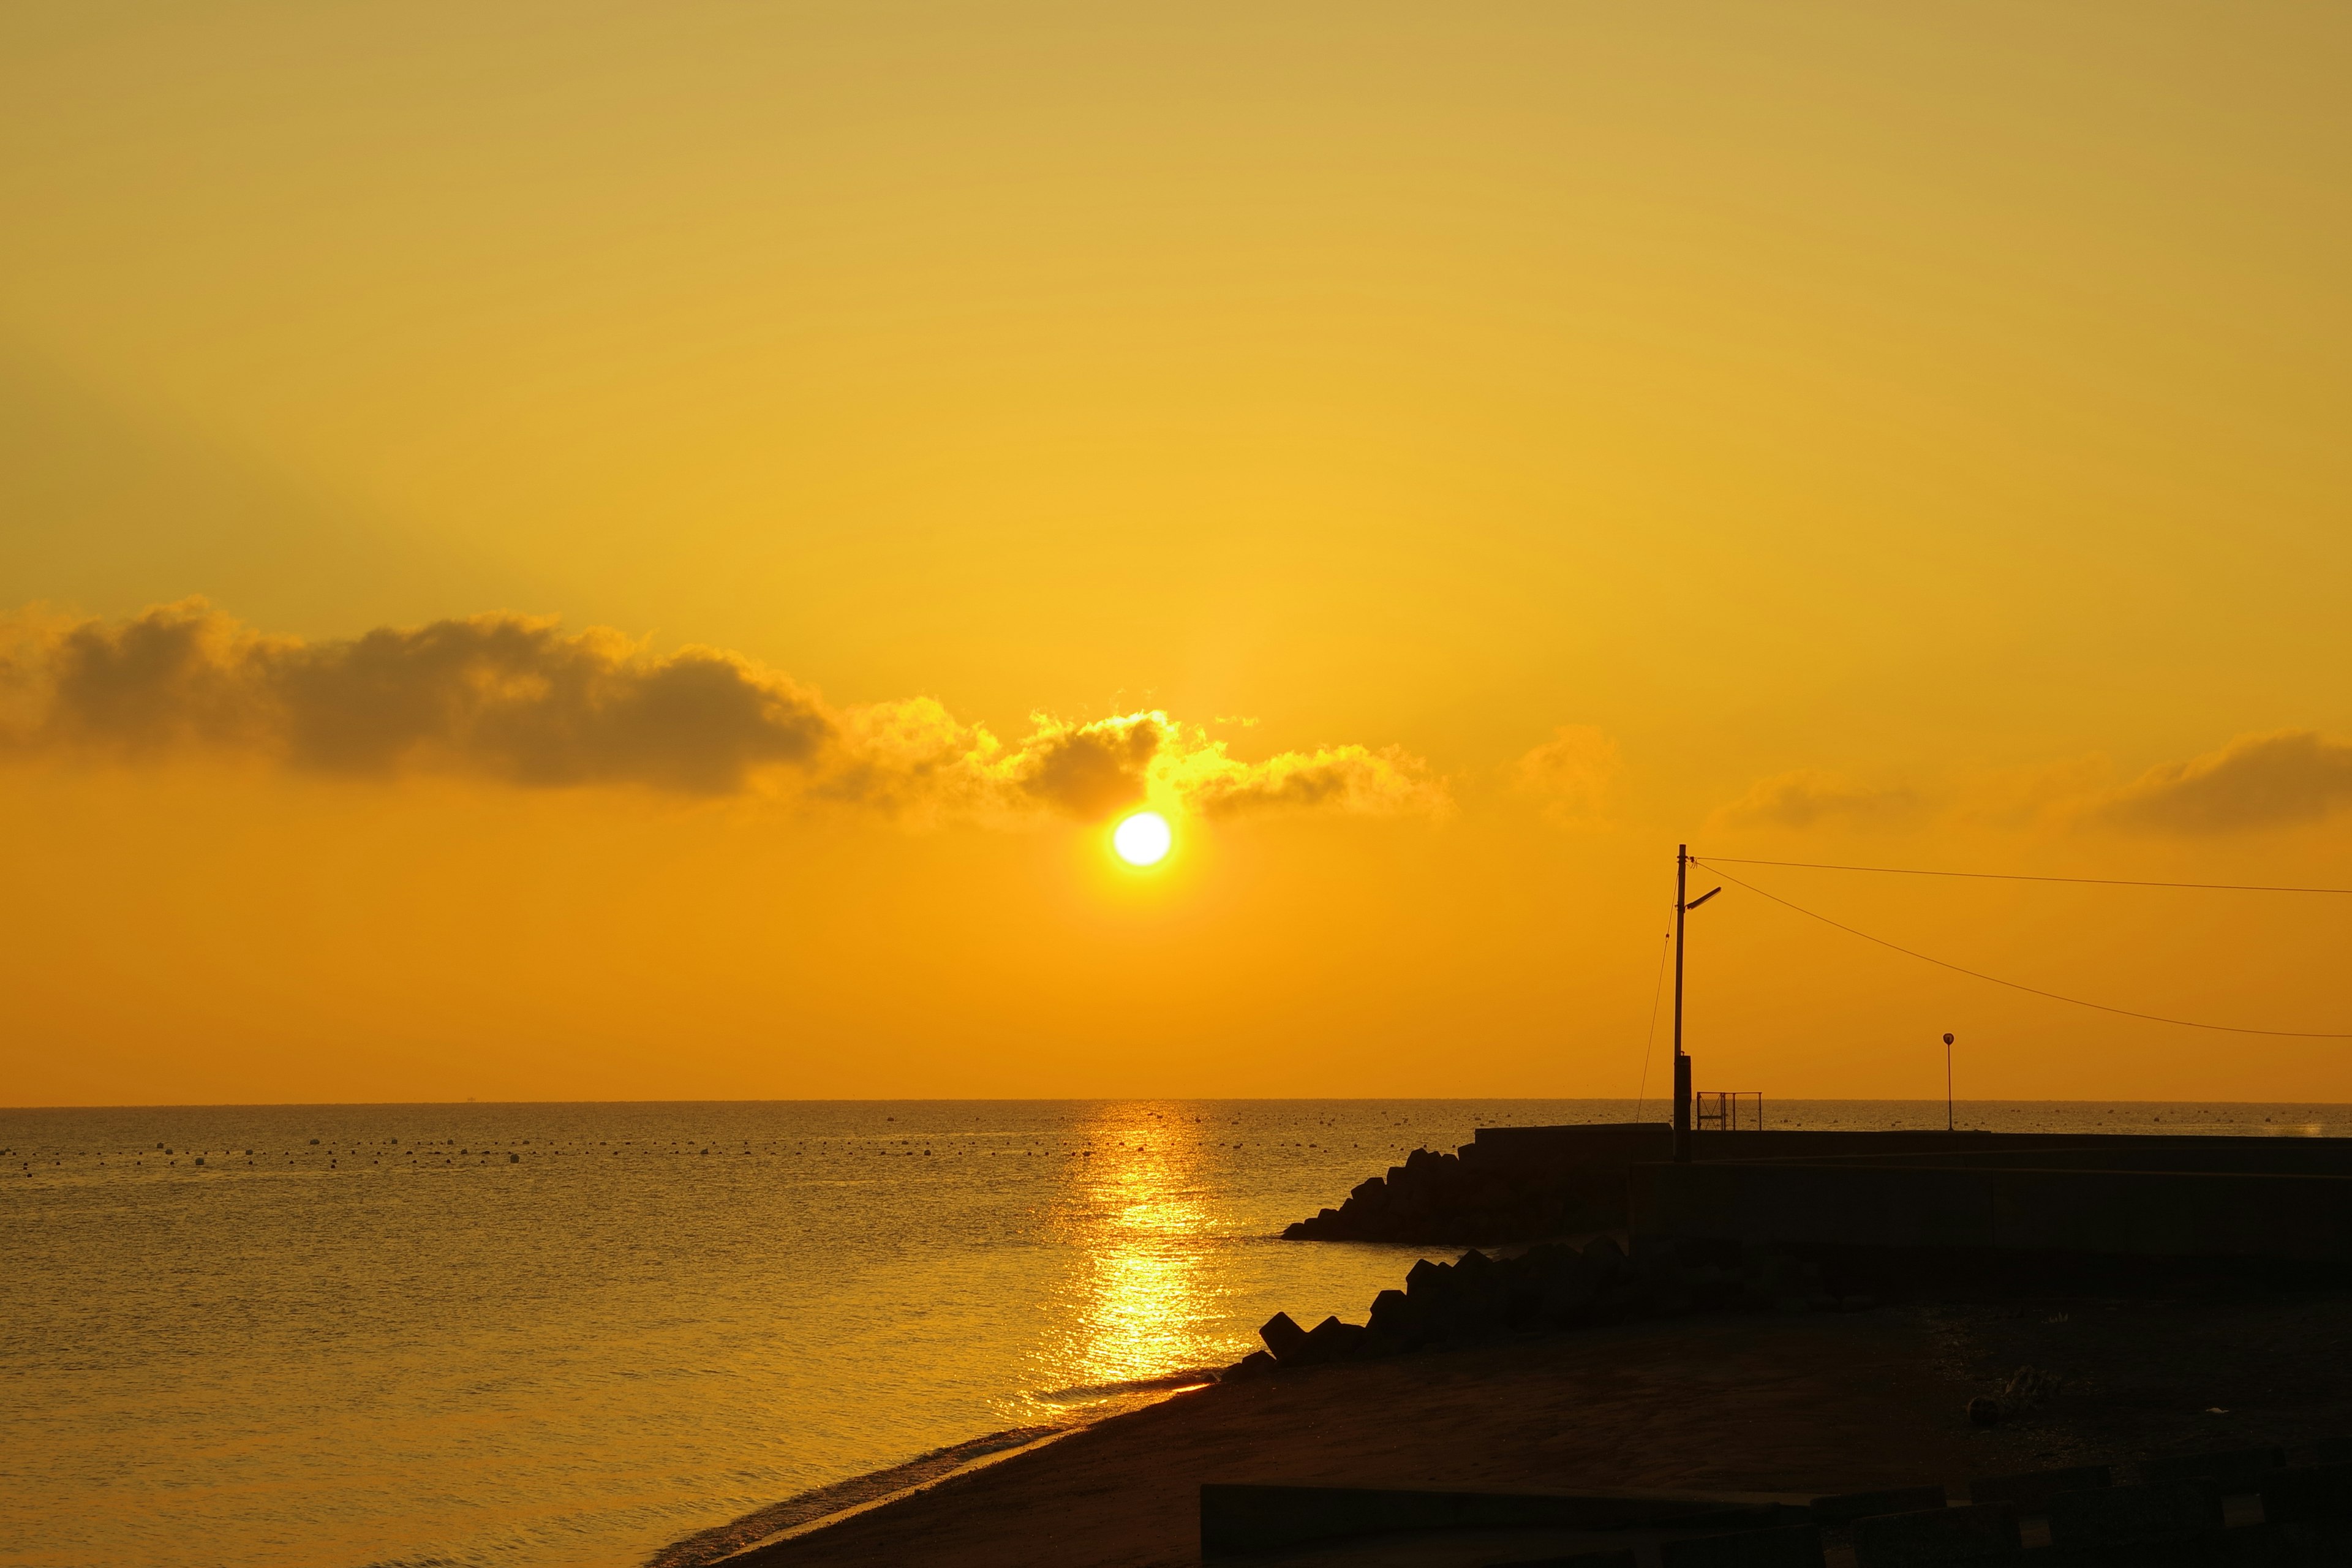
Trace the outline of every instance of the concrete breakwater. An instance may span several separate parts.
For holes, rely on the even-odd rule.
[[[1404,1163],[1358,1184],[1340,1205],[1286,1227],[1286,1239],[1391,1241],[1474,1246],[1544,1239],[1623,1226],[1627,1217],[1626,1170],[1637,1160],[1664,1159],[1671,1153],[1671,1132],[1664,1124],[1627,1123],[1539,1129],[1481,1129],[1454,1154],[1416,1149]]]
[[[1798,1310],[1856,1308],[1875,1304],[1864,1297],[1838,1298],[1823,1293],[1819,1267],[1788,1253],[1754,1248],[1722,1262],[1698,1259],[1675,1247],[1650,1247],[1630,1256],[1613,1238],[1603,1237],[1580,1247],[1551,1242],[1507,1258],[1470,1249],[1453,1264],[1420,1259],[1407,1274],[1404,1289],[1380,1291],[1361,1325],[1329,1317],[1309,1331],[1280,1312],[1259,1331],[1267,1350],[1252,1353],[1225,1375],[1246,1376],[1274,1369],[1380,1358],[1446,1343],[1467,1342],[1513,1333],[1565,1330],[1714,1309]]]
[[[1963,1132],[1708,1131],[1696,1136],[1692,1162],[1673,1162],[1671,1131],[1663,1124],[1483,1129],[1454,1156],[1418,1151],[1405,1163],[1359,1185],[1340,1206],[1288,1226],[1286,1237],[1496,1245],[1622,1228],[1636,1256],[1666,1244],[1727,1257],[1747,1247],[1793,1248],[1811,1256],[2070,1258],[2259,1262],[2352,1271],[2352,1140],[2210,1136],[2003,1134]]]

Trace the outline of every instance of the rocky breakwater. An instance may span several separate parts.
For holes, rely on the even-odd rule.
[[[1852,1310],[1875,1304],[1866,1299],[1827,1296],[1815,1266],[1780,1251],[1756,1249],[1741,1254],[1734,1266],[1693,1260],[1673,1248],[1646,1248],[1633,1258],[1606,1237],[1581,1247],[1547,1243],[1508,1258],[1470,1249],[1453,1264],[1421,1260],[1408,1272],[1404,1289],[1381,1291],[1363,1324],[1328,1317],[1310,1331],[1279,1312],[1259,1331],[1267,1349],[1253,1352],[1227,1372],[1226,1377],[1256,1375],[1276,1370],[1402,1354],[1434,1346],[1724,1309],[1785,1311]]]
[[[1296,1240],[1374,1240],[1475,1246],[1547,1239],[1623,1226],[1627,1213],[1626,1167],[1637,1150],[1648,1153],[1641,1137],[1664,1130],[1632,1124],[1586,1128],[1480,1131],[1476,1140],[1452,1155],[1418,1148],[1401,1164],[1358,1184],[1340,1205],[1286,1226],[1284,1237]]]

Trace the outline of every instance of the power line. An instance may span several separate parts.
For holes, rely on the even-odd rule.
[[[2352,896],[2352,888],[2247,885],[2029,875],[1718,858],[1710,858],[1726,864],[1964,879],[2130,887]]]
[[[1642,1075],[1633,1119],[1638,1121],[1641,1109],[1646,1096],[1646,1077],[1653,1051],[1668,948],[1662,944],[1660,963],[1654,987],[1654,1003],[1645,1046]],[[1672,943],[1671,932],[1664,934],[1664,943]]]
[[[1709,868],[1738,886],[1801,914],[1872,942],[1924,962],[1996,984],[2075,1005],[2142,1020],[2220,1032],[2268,1037],[2320,1039],[2352,1039],[2352,1032],[2321,1032],[2262,1029],[2213,1024],[2142,1013],[2065,995],[1979,972],[1912,950],[1820,914],[1748,883],[1710,863]]]

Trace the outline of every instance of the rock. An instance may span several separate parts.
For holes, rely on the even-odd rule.
[[[1263,1376],[1276,1370],[1278,1364],[1274,1357],[1262,1350],[1250,1352],[1232,1367],[1225,1370],[1220,1376],[1219,1382],[1242,1381]]]
[[[1591,1306],[1598,1295],[1596,1283],[1590,1278],[1556,1277],[1545,1282],[1538,1310],[1542,1321],[1552,1326],[1564,1326],[1572,1321]]]
[[[2055,1396],[2063,1387],[2063,1378],[2026,1364],[2012,1374],[1994,1400],[1998,1414],[1994,1419],[2005,1419],[2031,1412]]]
[[[1307,1334],[1286,1312],[1278,1312],[1259,1330],[1259,1336],[1276,1360],[1288,1364],[1304,1353]]]
[[[1426,1341],[1425,1314],[1403,1291],[1391,1289],[1380,1292],[1372,1303],[1369,1316],[1368,1329],[1385,1342],[1392,1342],[1400,1350],[1412,1348]]]
[[[1417,1261],[1408,1272],[1406,1279],[1406,1293],[1413,1297],[1433,1296],[1445,1290],[1452,1270],[1452,1266],[1423,1258]]]
[[[1972,1398],[1966,1406],[1969,1418],[1975,1425],[1989,1426],[2032,1410],[2054,1396],[2063,1386],[2063,1379],[2028,1365],[2018,1369],[1997,1394]]]
[[[1358,1359],[1364,1347],[1367,1331],[1363,1326],[1343,1322],[1335,1316],[1329,1316],[1307,1333],[1305,1342],[1308,1360],[1324,1363]]]

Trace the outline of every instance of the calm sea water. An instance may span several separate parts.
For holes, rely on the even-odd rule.
[[[1420,1252],[1375,1245],[1280,1243],[1276,1233],[1419,1145],[1450,1150],[1479,1125],[1625,1120],[1628,1102],[1514,1100],[503,1105],[0,1110],[0,1563],[51,1567],[640,1564],[669,1542],[799,1493],[1003,1428],[1070,1424],[1148,1396],[1171,1374],[1236,1360],[1272,1311],[1356,1317]],[[1962,1124],[2019,1129],[2352,1134],[2352,1107],[1963,1103]],[[1941,1101],[1773,1103],[1774,1126],[1940,1126]]]

